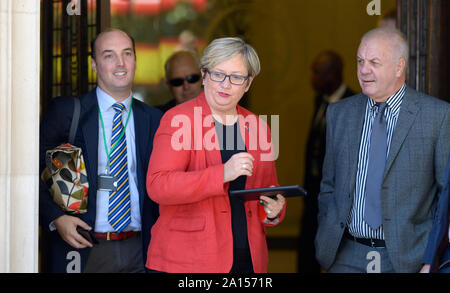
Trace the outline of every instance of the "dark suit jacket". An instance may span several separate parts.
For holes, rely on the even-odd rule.
[[[136,144],[137,174],[142,226],[143,252],[143,266],[146,260],[147,247],[150,240],[150,229],[155,222],[159,214],[157,205],[149,199],[145,186],[146,173],[152,149],[154,135],[159,125],[162,113],[134,98],[133,103],[133,109]],[[74,144],[82,148],[85,161],[89,184],[88,203],[88,212],[79,216],[84,221],[93,228],[95,227],[97,183],[99,119],[98,114],[98,105],[96,93],[96,88],[90,92],[80,97],[81,107],[80,118]],[[62,240],[57,231],[50,232],[49,224],[64,213],[53,201],[45,185],[41,179],[40,186],[39,212],[40,224],[43,229],[44,242],[48,244],[48,251],[44,252],[44,260],[48,260],[42,268],[51,272],[66,272],[66,268],[71,259],[66,254],[71,251],[78,251]],[[68,141],[68,134],[72,118],[74,103],[72,97],[61,97],[53,99],[48,111],[44,117],[40,127],[40,172],[45,166],[45,151]],[[78,250],[81,257],[81,272],[83,269],[89,252],[89,248]]]
[[[446,169],[445,176],[446,181],[445,186],[441,193],[438,204],[437,208],[436,215],[434,222],[433,227],[429,235],[427,248],[426,248],[423,260],[423,263],[430,264],[430,271],[436,271],[439,264],[439,260],[440,256],[438,252],[440,246],[443,241],[447,241],[447,243],[442,243],[445,249],[448,245],[448,240],[446,236],[448,232],[448,226],[450,206],[450,156],[449,156]]]
[[[381,191],[382,222],[384,230],[386,247],[395,272],[416,272],[420,270],[429,232],[432,226],[434,213],[439,193],[443,189],[445,164],[449,153],[450,137],[450,104],[426,95],[407,86],[387,159]],[[316,257],[323,268],[328,270],[334,263],[351,208],[355,186],[359,150],[367,100],[367,96],[360,94],[327,106],[327,121],[326,154],[323,167],[323,176],[319,198],[318,231],[315,239]]]

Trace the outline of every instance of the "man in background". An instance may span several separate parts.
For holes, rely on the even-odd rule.
[[[354,95],[354,92],[347,87],[343,80],[342,74],[343,70],[343,62],[341,56],[335,52],[329,50],[319,53],[312,64],[311,71],[311,84],[317,95],[314,101],[314,112],[310,128],[306,147],[304,188],[308,191],[308,196],[304,198],[304,210],[303,217],[300,224],[300,232],[298,252],[298,272],[320,272],[320,266],[315,258],[314,239],[317,229],[317,197],[320,191],[320,183],[322,176],[322,166],[325,154],[326,122],[325,114],[327,106],[344,98]]]

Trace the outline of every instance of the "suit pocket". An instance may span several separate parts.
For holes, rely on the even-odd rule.
[[[170,222],[169,228],[173,231],[183,231],[188,232],[203,231],[205,228],[205,221],[206,223],[205,217],[174,217]]]

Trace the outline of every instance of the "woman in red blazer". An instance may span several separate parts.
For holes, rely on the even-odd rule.
[[[252,113],[237,105],[260,70],[259,59],[254,49],[239,38],[222,38],[214,41],[205,49],[201,64],[204,92],[194,99],[172,108],[163,117],[154,139],[154,144],[147,175],[147,190],[150,198],[160,205],[160,216],[153,228],[146,266],[155,271],[182,273],[211,272],[221,273],[230,272],[267,272],[268,252],[265,235],[267,226],[279,224],[285,214],[285,198],[278,194],[276,200],[262,196],[259,201],[247,201],[227,195],[229,190],[278,186],[269,126],[265,122]]]

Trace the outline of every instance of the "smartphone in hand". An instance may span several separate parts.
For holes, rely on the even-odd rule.
[[[98,242],[96,238],[94,236],[92,230],[90,231],[83,228],[79,226],[77,226],[76,231],[81,235],[88,241],[92,244],[98,244]]]

